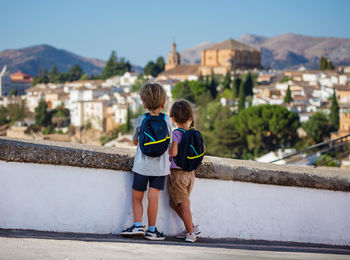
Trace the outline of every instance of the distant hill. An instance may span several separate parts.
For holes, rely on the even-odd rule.
[[[288,33],[271,38],[254,35],[246,34],[240,37],[236,40],[256,48],[261,48],[262,64],[266,69],[269,66],[275,69],[294,69],[299,67],[302,65],[308,68],[313,69],[318,68],[319,60],[322,55],[332,60],[333,63],[337,65],[350,65],[350,39],[326,37],[313,37]],[[181,60],[185,63],[200,63],[200,52],[203,48],[203,43],[181,52]]]
[[[97,75],[101,73],[106,63],[106,62],[98,59],[82,57],[71,52],[53,47],[48,45],[40,45],[19,49],[11,49],[0,52],[0,71],[4,65],[7,65],[9,71],[12,73],[20,70],[33,76],[37,76],[40,67],[41,72],[46,68],[49,72],[53,64],[55,64],[60,72],[68,72],[73,65],[78,64],[83,69],[84,73]],[[132,65],[133,71],[142,72],[144,68]]]
[[[48,45],[40,45],[19,49],[11,49],[0,52],[0,68],[6,65],[11,73],[20,70],[33,76],[37,76],[40,67],[41,73],[46,68],[47,70],[51,70],[52,65],[55,64],[60,72],[67,72],[73,65],[77,64],[82,67],[84,73],[90,74],[100,74],[105,65],[105,61],[90,58],[86,58],[64,50],[58,49]]]

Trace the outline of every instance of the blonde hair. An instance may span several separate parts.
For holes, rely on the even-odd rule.
[[[152,111],[157,109],[164,105],[166,100],[166,93],[162,86],[160,84],[156,83],[148,83],[141,87],[139,94],[140,94],[140,96],[141,100],[145,108]]]

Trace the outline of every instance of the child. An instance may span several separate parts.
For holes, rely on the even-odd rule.
[[[133,209],[134,223],[131,227],[124,230],[119,234],[124,235],[145,235],[145,239],[156,240],[164,240],[165,238],[164,234],[158,231],[156,227],[156,222],[158,207],[158,199],[160,190],[164,189],[165,176],[169,174],[170,163],[168,153],[169,145],[166,145],[165,151],[162,155],[155,157],[148,156],[143,153],[144,150],[141,151],[140,147],[142,148],[141,138],[140,127],[144,127],[142,124],[143,120],[146,120],[146,115],[154,117],[155,116],[162,116],[161,120],[165,120],[165,122],[160,122],[166,125],[166,131],[170,135],[166,137],[170,140],[172,123],[169,117],[160,113],[164,107],[166,100],[166,93],[162,86],[156,83],[144,85],[140,91],[140,96],[143,106],[149,113],[138,117],[135,121],[135,126],[133,134],[133,142],[137,147],[133,168],[134,176],[132,189],[132,205]],[[142,223],[143,210],[142,201],[144,193],[147,189],[148,182],[149,182],[148,201],[148,207],[147,211],[148,217],[148,229],[145,233]]]
[[[192,220],[192,216],[190,208],[190,202],[189,197],[195,181],[195,175],[194,171],[186,171],[180,168],[175,162],[173,157],[177,157],[179,144],[183,136],[183,132],[190,129],[194,125],[192,108],[189,102],[185,100],[175,101],[171,108],[170,115],[172,122],[182,131],[172,131],[172,143],[169,152],[171,164],[170,167],[169,185],[170,205],[175,211],[184,223],[186,229],[182,232],[176,235],[177,238],[185,239],[188,242],[195,242],[197,238],[195,237],[200,233],[198,226],[194,226]]]

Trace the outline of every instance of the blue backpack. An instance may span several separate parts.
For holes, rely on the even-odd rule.
[[[185,130],[181,128],[178,128],[173,131],[181,131],[184,133],[180,142],[178,146],[178,154],[174,159],[175,163],[185,171],[189,171],[196,170],[202,161],[205,153],[205,149],[202,136],[200,132],[194,129]]]
[[[157,116],[150,115],[150,113],[143,114],[144,118],[141,124],[139,135],[139,145],[142,152],[146,155],[152,157],[159,157],[167,150],[169,146],[170,138],[168,129],[167,124],[165,120],[166,116],[165,114],[161,113]]]

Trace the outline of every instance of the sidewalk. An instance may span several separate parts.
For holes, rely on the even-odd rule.
[[[0,259],[138,259],[140,258],[149,259],[230,259],[234,258],[241,259],[287,259],[349,259],[350,251],[350,247],[280,242],[235,240],[231,239],[219,240],[200,238],[197,243],[192,244],[183,242],[174,238],[168,238],[164,241],[149,241],[142,238],[129,239],[114,235],[79,234],[73,233],[61,233],[19,230],[8,230],[0,229]]]

